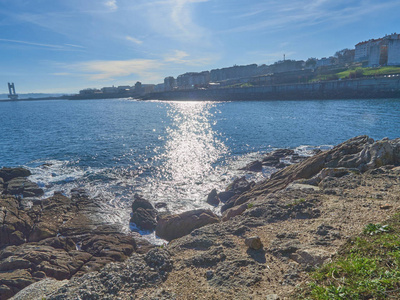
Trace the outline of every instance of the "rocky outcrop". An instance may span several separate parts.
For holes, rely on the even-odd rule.
[[[79,190],[74,190],[70,199],[58,192],[52,197],[39,201],[34,201],[31,208],[26,208],[21,205],[22,200],[11,196],[0,196],[0,299],[6,299],[30,284],[47,277],[59,280],[67,279],[100,269],[108,263],[127,259],[134,252],[142,252],[150,248],[149,244],[130,235],[122,234],[120,228],[105,224],[98,216],[102,210],[101,206]]]
[[[297,164],[291,165],[271,175],[270,179],[258,184],[248,192],[244,193],[235,201],[235,205],[247,202],[250,198],[275,192],[283,189],[295,180],[304,179],[309,179],[315,176],[325,168],[339,168],[356,169],[361,172],[380,167],[384,165],[399,164],[400,160],[400,139],[388,140],[390,139],[383,139],[379,141],[375,141],[367,136],[358,136],[336,146],[332,149],[324,152],[321,152]]]
[[[44,192],[37,184],[32,182],[26,178],[32,174],[29,170],[22,168],[5,168],[0,169],[0,193],[4,194],[15,195],[19,195],[25,197],[35,197],[42,196]]]
[[[209,210],[201,209],[190,211],[179,214],[162,216],[161,216],[158,221],[156,229],[156,235],[166,240],[170,241],[188,234],[195,229],[200,228],[206,225],[219,222],[219,218],[214,213]]]
[[[153,231],[157,224],[156,217],[157,219],[157,212],[153,206],[150,202],[139,195],[135,193],[134,200],[132,204],[132,216],[130,222],[135,224],[138,228],[142,230]]]

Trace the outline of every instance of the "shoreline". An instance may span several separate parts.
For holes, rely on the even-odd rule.
[[[273,174],[271,178],[250,187],[224,202],[233,204],[224,211],[222,219],[178,237],[174,237],[168,246],[152,248],[147,254],[133,253],[125,262],[111,263],[98,272],[92,272],[61,282],[51,280],[39,281],[31,287],[33,295],[38,295],[36,287],[40,287],[40,295],[50,299],[68,299],[90,295],[102,298],[107,297],[154,299],[188,299],[194,294],[207,299],[260,299],[266,295],[275,295],[282,298],[290,295],[297,284],[307,280],[307,268],[309,264],[317,266],[330,258],[349,237],[359,232],[366,223],[381,221],[400,209],[399,201],[400,195],[400,139],[374,141],[366,136],[360,136],[342,143],[329,150],[321,152],[301,162],[289,166]],[[10,258],[22,263],[13,265],[18,275],[27,268],[26,256],[15,250],[23,246],[17,246],[4,260],[4,247],[1,251],[0,267],[3,271],[6,265],[12,270],[9,264]],[[71,201],[57,195],[46,200],[49,211],[42,206],[42,214],[53,214],[53,209],[60,209],[51,202],[66,203]],[[262,247],[257,249],[247,243],[247,239],[258,235]],[[73,197],[91,205],[80,191]],[[121,277],[125,271],[129,279],[122,282]],[[161,214],[160,218],[166,221],[169,217]],[[61,245],[55,253],[66,246]],[[273,158],[264,161],[272,162]],[[222,195],[216,195],[222,200]],[[384,203],[386,208],[380,208]]]

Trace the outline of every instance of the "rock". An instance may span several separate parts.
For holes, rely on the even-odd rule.
[[[247,165],[244,167],[239,170],[242,170],[256,172],[262,172],[262,166],[263,166],[262,162],[257,160],[257,161],[252,162]]]
[[[226,189],[226,191],[230,191],[234,193],[235,194],[239,194],[247,191],[251,189],[251,188],[254,184],[254,182],[248,182],[244,176],[240,178],[236,178]]]
[[[207,197],[207,203],[213,206],[218,206],[219,202],[220,202],[218,196],[217,190],[215,189],[213,189],[209,194]]]
[[[266,300],[278,300],[280,299],[278,295],[276,294],[268,294],[265,299]]]
[[[263,246],[263,245],[259,237],[258,236],[254,236],[245,239],[245,243],[250,249],[257,250],[261,249]]]
[[[219,218],[214,213],[209,210],[201,209],[189,211],[179,214],[173,215],[161,216],[158,222],[156,229],[156,235],[166,240],[170,241],[188,234],[195,229],[202,227],[206,225],[219,222]]]
[[[380,206],[380,209],[385,210],[387,210],[393,208],[393,206],[388,204],[384,204]]]
[[[219,200],[224,203],[225,203],[231,198],[236,195],[235,194],[233,191],[223,191],[225,192],[220,192],[218,195]]]
[[[130,220],[131,223],[135,223],[138,228],[144,230],[153,231],[155,228],[157,224],[156,218],[157,216],[155,209],[146,209],[139,207],[134,211]]]
[[[223,214],[221,220],[224,222],[229,220],[232,218],[241,214],[247,209],[248,205],[246,204],[241,204],[243,205],[236,206],[226,210]]]
[[[157,212],[149,201],[137,194],[134,195],[134,200],[132,204],[132,216],[130,222],[135,223],[138,228],[142,230],[148,230],[153,231],[155,228],[157,223],[156,218],[157,220]]]
[[[23,197],[31,197],[40,196],[44,194],[43,190],[42,189],[38,187],[38,185],[25,178],[21,177],[17,177],[8,181],[6,185],[6,189],[5,193],[13,195],[23,195]]]
[[[104,225],[102,220],[96,216],[104,212],[103,207],[96,201],[87,197],[84,192],[77,191],[69,198],[57,193],[52,197],[38,201],[30,207],[22,205],[20,199],[7,195],[0,195],[0,299],[6,299],[13,295],[26,286],[46,277],[62,280],[99,270],[107,264],[112,262],[125,260],[137,250],[143,254],[151,248],[146,244],[140,243],[140,249],[133,236],[120,233],[120,229],[109,225]],[[17,177],[8,182],[21,178]]]
[[[301,264],[309,265],[314,266],[322,265],[322,264],[333,255],[329,252],[325,250],[317,248],[312,248],[310,249],[301,249],[296,251],[296,253],[291,254],[290,258]]]
[[[147,200],[145,199],[141,196],[135,193],[134,198],[132,205],[132,211],[134,211],[138,208],[149,209],[154,209],[153,205]]]
[[[6,182],[12,179],[19,177],[27,177],[31,175],[31,173],[29,170],[22,168],[12,168],[2,167],[4,168],[0,169],[0,177]]]
[[[43,295],[49,294],[59,289],[68,283],[68,280],[62,280],[62,281],[49,278],[40,281],[32,284],[19,292],[15,295],[14,294],[13,300],[23,300],[27,299],[34,300],[40,300],[44,299]]]

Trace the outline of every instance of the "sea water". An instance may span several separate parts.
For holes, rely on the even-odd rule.
[[[0,122],[1,126],[0,147],[0,166],[22,166],[31,170],[33,174],[30,178],[45,190],[44,198],[50,196],[57,190],[69,195],[72,188],[82,188],[106,207],[108,222],[121,224],[125,230],[129,230],[130,208],[134,194],[138,192],[153,203],[165,203],[170,212],[175,213],[197,208],[212,208],[205,201],[207,194],[214,188],[221,191],[236,177],[245,176],[250,180],[260,181],[274,172],[274,168],[265,168],[260,174],[238,170],[251,161],[259,159],[268,152],[278,148],[291,148],[304,155],[309,155],[311,150],[317,148],[326,149],[354,136],[366,134],[375,139],[400,137],[400,99],[348,100],[206,102],[202,101],[138,101],[127,99],[112,100],[93,100],[71,101],[62,100],[14,102],[0,102]]]

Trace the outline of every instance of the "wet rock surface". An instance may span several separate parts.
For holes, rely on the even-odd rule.
[[[67,279],[100,269],[110,262],[126,260],[133,252],[141,251],[140,247],[150,249],[150,244],[138,239],[138,243],[132,235],[122,234],[120,228],[106,224],[100,218],[96,217],[102,210],[100,205],[78,190],[72,192],[71,199],[57,192],[53,197],[33,202],[31,206],[22,206],[22,199],[9,195],[0,195],[0,299],[7,299],[25,287],[44,278],[53,278],[59,280]],[[7,182],[21,178],[17,177]]]

